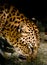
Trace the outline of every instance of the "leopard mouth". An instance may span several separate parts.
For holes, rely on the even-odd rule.
[[[19,55],[19,59],[24,60],[26,60],[26,57],[23,55]]]

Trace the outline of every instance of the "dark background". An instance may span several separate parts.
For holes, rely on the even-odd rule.
[[[37,0],[33,1],[35,0],[0,0],[0,3],[4,3],[7,2],[9,4],[15,5],[17,8],[22,9],[23,12],[27,14],[26,15],[30,17],[34,16],[37,17],[37,16],[41,19],[46,17],[47,15],[47,6],[46,1],[38,1],[40,0],[36,1]]]
[[[41,1],[37,0],[39,1],[33,0],[0,0],[0,4],[7,3],[13,5],[17,8],[23,13],[26,14],[24,15],[31,19],[33,17],[34,17],[40,21],[41,21],[42,25],[47,28],[47,2],[45,1]]]

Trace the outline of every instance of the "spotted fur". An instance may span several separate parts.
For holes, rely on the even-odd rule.
[[[21,58],[20,55],[26,57],[26,60],[30,60],[29,59],[31,60],[35,58],[36,57],[39,45],[39,31],[37,27],[33,22],[34,21],[29,20],[28,18],[23,15],[25,14],[20,13],[19,10],[17,10],[14,6],[8,7],[4,6],[0,6],[0,36],[5,38],[5,40],[6,38],[10,45],[12,45],[14,47],[15,51],[16,54],[14,55]]]

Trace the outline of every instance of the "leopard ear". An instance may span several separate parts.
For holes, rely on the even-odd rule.
[[[13,46],[10,45],[5,38],[1,37],[0,38],[0,48],[4,53],[4,51],[12,53],[10,52],[13,51]]]
[[[0,41],[1,45],[4,45],[6,47],[14,47],[12,46],[11,46],[8,42],[4,37],[0,37]]]

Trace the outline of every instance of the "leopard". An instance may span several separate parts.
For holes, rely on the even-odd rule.
[[[0,37],[2,37],[8,41],[6,42],[10,42],[8,43],[13,46],[14,51],[16,51],[11,55],[14,55],[15,59],[17,57],[20,61],[27,60],[25,61],[29,60],[28,61],[36,58],[38,51],[40,41],[39,30],[36,24],[22,13],[20,13],[20,12],[16,7],[11,5],[11,6],[8,7],[8,4],[7,6],[5,5],[1,6],[0,7]],[[5,57],[8,56],[7,54],[6,56],[7,52],[4,52]]]

